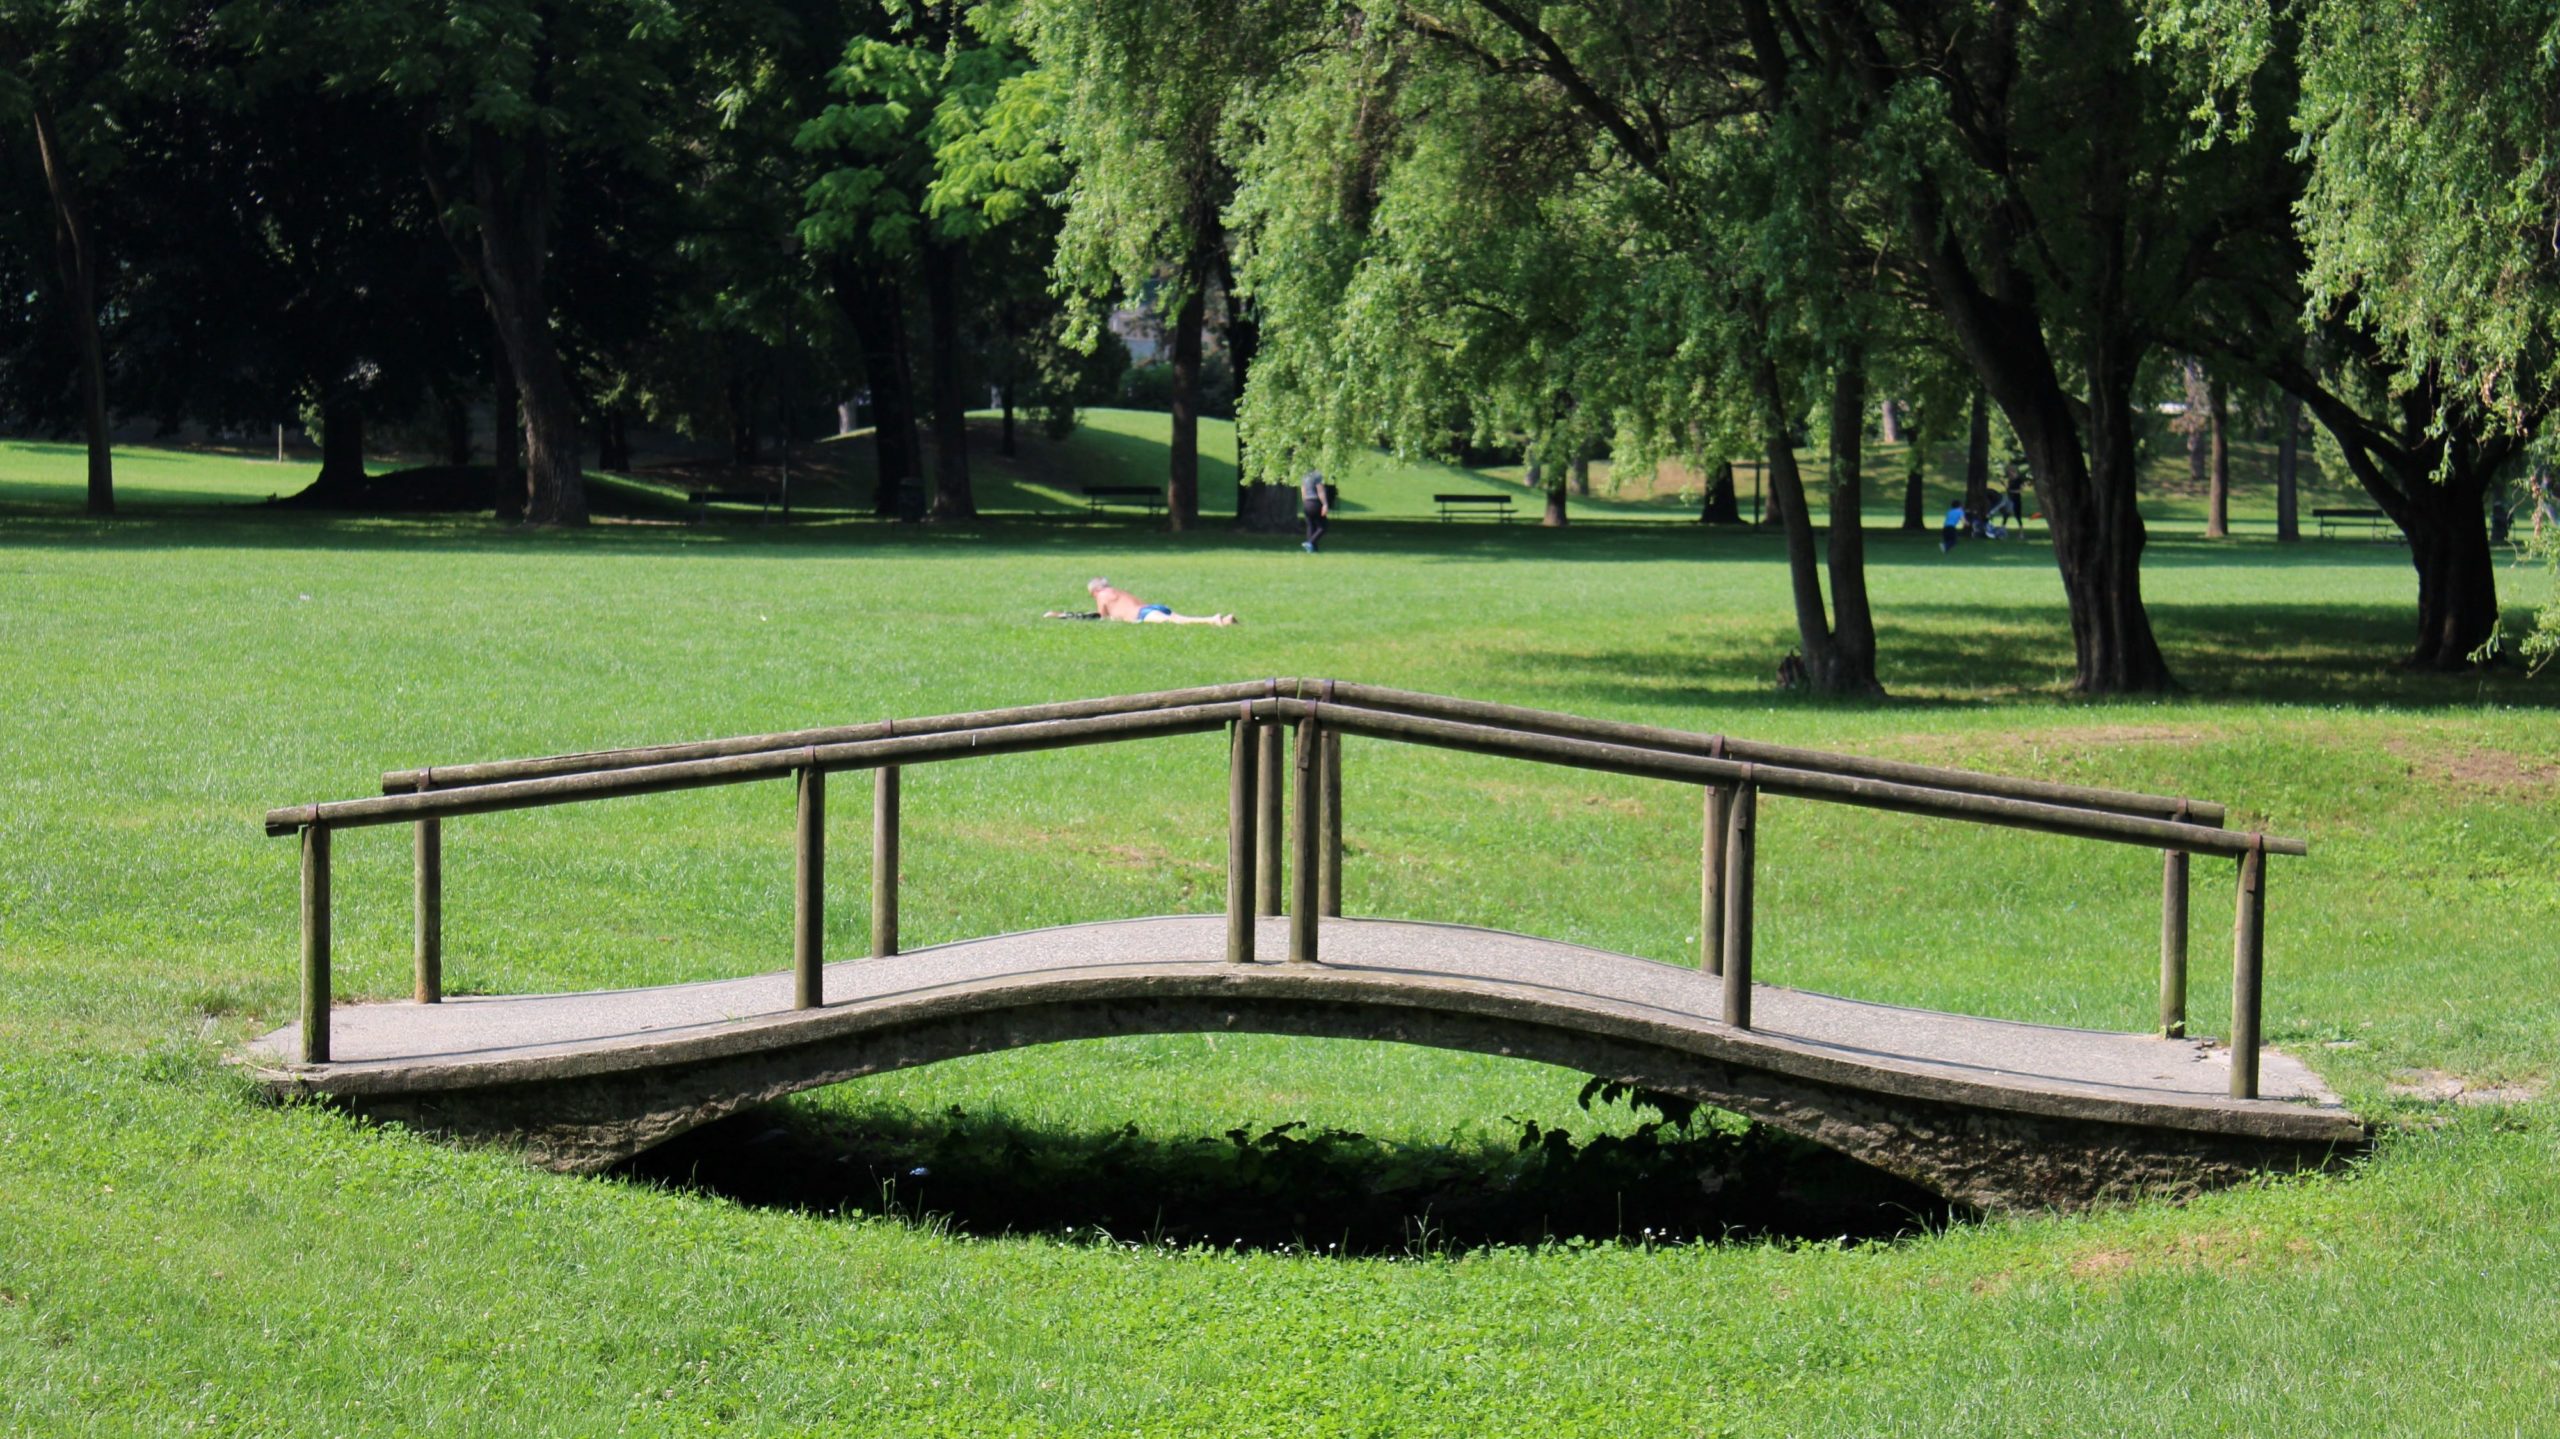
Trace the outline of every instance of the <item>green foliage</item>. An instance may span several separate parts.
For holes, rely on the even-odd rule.
[[[2299,215],[2311,258],[2306,281],[2320,303],[2347,308],[2379,337],[2410,382],[2438,375],[2452,392],[2527,434],[2550,407],[2560,365],[2560,254],[2552,243],[2560,207],[2560,17],[2534,0],[2462,0],[2419,6],[2375,6],[2326,0],[2308,7],[2302,43],[2302,107],[2297,123],[2312,170]]]
[[[1025,57],[1003,39],[973,42],[957,29],[944,36],[914,30],[894,38],[856,37],[831,75],[839,99],[801,129],[799,148],[840,161],[810,185],[801,235],[818,250],[845,248],[888,258],[909,256],[925,232],[946,240],[967,240],[1026,212],[1050,172],[1041,135],[1040,83],[1027,82]]]
[[[1133,300],[1152,291],[1161,313],[1173,313],[1191,288],[1207,283],[1211,258],[1201,248],[1228,196],[1219,144],[1230,129],[1260,123],[1256,78],[1269,73],[1273,48],[1291,36],[1291,22],[1313,8],[1302,0],[1128,0],[1098,5],[1078,0],[1022,0],[1006,10],[1005,23],[1051,76],[1037,98],[1052,116],[1065,172],[1065,221],[1053,264],[1060,287],[1085,295]],[[1081,343],[1095,334],[1090,325],[1076,333]]]

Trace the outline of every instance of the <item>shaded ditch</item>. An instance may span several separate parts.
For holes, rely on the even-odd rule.
[[[1139,1130],[1067,1131],[1027,1125],[999,1112],[829,1114],[783,1103],[688,1133],[617,1168],[617,1176],[752,1205],[831,1215],[889,1214],[971,1235],[1036,1234],[1133,1242],[1379,1255],[1572,1241],[1806,1240],[1865,1242],[1902,1237],[1971,1216],[1932,1193],[1814,1144],[1669,1100],[1632,1133],[1585,1135],[1515,1119],[1513,1132],[1440,1144],[1397,1140],[1291,1122],[1238,1127],[1217,1135],[1166,1137]],[[1594,1082],[1584,1099],[1625,1097]]]

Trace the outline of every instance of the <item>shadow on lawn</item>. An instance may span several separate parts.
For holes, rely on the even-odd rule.
[[[1160,1138],[1136,1128],[1074,1133],[1032,1128],[1001,1114],[818,1116],[785,1103],[686,1134],[618,1169],[620,1177],[758,1206],[834,1215],[885,1214],[980,1236],[1024,1233],[1148,1243],[1376,1255],[1574,1240],[1888,1239],[1947,1225],[1962,1214],[1936,1196],[1822,1148],[1758,1127],[1737,1131],[1654,1121],[1631,1134],[1583,1139],[1523,1121],[1516,1143],[1412,1144],[1295,1124],[1240,1128],[1216,1137]]]
[[[0,542],[78,549],[239,548],[367,551],[412,548],[457,552],[659,553],[860,557],[899,553],[1038,556],[1110,549],[1115,551],[1290,554],[1298,533],[1246,534],[1224,514],[1205,515],[1200,528],[1177,536],[1143,515],[1009,512],[947,525],[904,523],[842,508],[800,509],[787,525],[745,508],[720,508],[695,523],[680,496],[631,486],[625,511],[574,531],[534,529],[480,515],[372,516],[281,509],[259,502],[129,505],[113,520],[90,519],[73,505],[19,501],[0,488]],[[1638,520],[1583,521],[1558,531],[1527,524],[1440,523],[1427,519],[1356,519],[1337,524],[1327,542],[1331,554],[1467,561],[1564,559],[1579,563],[1711,562],[1776,565],[1784,554],[1775,531]],[[1871,565],[2051,571],[2050,551],[2040,544],[1983,548],[1942,558],[1935,538],[1872,528],[1867,537]],[[2396,550],[2327,546],[2255,550],[2250,561],[2281,566],[2407,565]],[[2147,567],[2226,564],[2238,552],[2228,547],[2163,543],[2146,554]]]
[[[2560,708],[2560,687],[2534,682],[2513,664],[2461,675],[2411,671],[2397,663],[2413,636],[2414,614],[2398,606],[2365,604],[2154,604],[2150,608],[2155,630],[2188,702],[2359,706],[2406,710],[2469,708],[2488,703],[2535,709]],[[1879,673],[1895,708],[1983,708],[2064,698],[2075,667],[2066,617],[2058,610],[1902,601],[1879,615]],[[1673,660],[1649,651],[1523,651],[1516,662],[1524,703],[1566,708],[1594,697],[1621,704],[1700,711],[1695,723],[1713,727],[1712,715],[1747,703],[1753,710],[1838,708],[1844,703],[1774,690],[1775,666],[1797,644],[1792,628],[1774,624],[1754,648],[1725,645]]]

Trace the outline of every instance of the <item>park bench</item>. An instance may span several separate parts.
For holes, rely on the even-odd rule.
[[[2368,536],[2379,537],[2383,526],[2390,521],[2386,512],[2378,508],[2350,507],[2325,507],[2313,509],[2312,513],[2317,522],[2319,537],[2329,537],[2333,525],[2342,529],[2350,525],[2362,524]]]
[[[1433,495],[1439,519],[1444,522],[1459,518],[1466,512],[1480,510],[1502,523],[1508,523],[1512,518],[1513,498],[1507,495],[1477,492]]]
[[[1154,486],[1089,485],[1080,487],[1087,500],[1089,513],[1100,514],[1108,503],[1115,501],[1133,501],[1143,504],[1151,516],[1162,512],[1165,502],[1163,488]]]

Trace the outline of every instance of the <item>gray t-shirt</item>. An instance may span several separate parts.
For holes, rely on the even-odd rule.
[[[1304,473],[1301,483],[1302,497],[1306,504],[1322,504],[1325,498],[1324,481],[1321,471],[1312,469]]]

